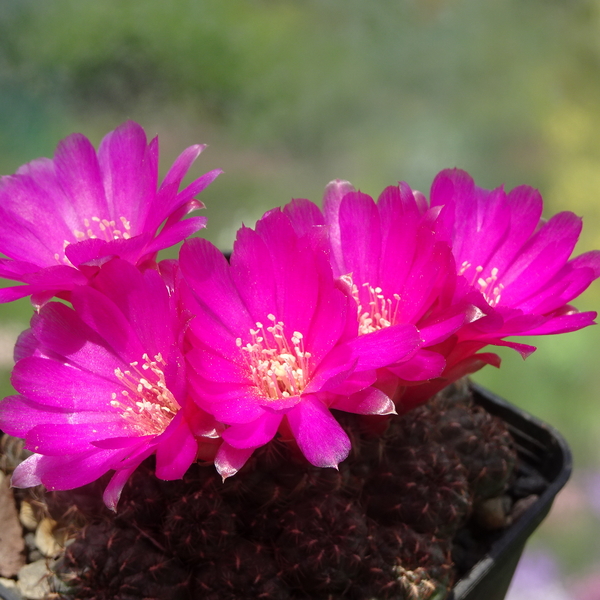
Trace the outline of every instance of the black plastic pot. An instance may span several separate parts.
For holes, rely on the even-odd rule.
[[[473,385],[475,400],[490,413],[504,419],[516,442],[521,463],[530,470],[543,476],[550,484],[540,495],[538,500],[492,544],[487,554],[462,578],[453,587],[447,600],[502,600],[505,596],[526,542],[548,513],[557,494],[567,481],[572,471],[572,457],[568,446],[562,437],[555,429],[478,385]]]

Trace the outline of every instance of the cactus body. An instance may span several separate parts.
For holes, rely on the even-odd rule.
[[[317,468],[298,459],[298,453],[279,440],[258,452],[239,474],[223,482],[211,467],[194,464],[181,481],[163,482],[153,476],[153,461],[148,458],[127,483],[116,515],[100,510],[86,489],[49,495],[49,506],[55,519],[73,518],[74,512],[87,523],[68,548],[63,561],[64,578],[72,590],[71,598],[131,600],[142,598],[228,599],[257,598],[275,600],[348,598],[359,600],[423,600],[452,585],[454,574],[451,558],[452,538],[470,517],[473,501],[503,491],[514,465],[515,455],[510,436],[501,423],[472,404],[468,390],[455,387],[410,413],[382,421],[376,426],[387,431],[374,437],[356,414],[339,419],[352,437],[355,450],[338,470]]]

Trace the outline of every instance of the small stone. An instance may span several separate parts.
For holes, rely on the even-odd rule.
[[[478,524],[483,528],[489,530],[493,530],[505,528],[509,524],[510,520],[509,515],[512,503],[510,497],[504,495],[484,500],[477,504],[474,508],[475,517]]]
[[[518,520],[528,509],[536,503],[539,498],[538,494],[532,494],[515,502],[511,515],[511,522]]]
[[[62,547],[54,537],[53,532],[58,522],[50,518],[46,517],[39,524],[36,530],[35,537],[35,542],[38,549],[44,557],[53,557],[58,555],[62,549]]]
[[[42,554],[39,550],[36,549],[31,551],[28,554],[28,562],[34,562],[42,558],[44,558]]]
[[[35,538],[35,533],[31,532],[26,534],[25,533],[24,539],[25,545],[28,552],[31,552],[37,550],[37,548]]]
[[[549,483],[541,474],[534,472],[518,478],[515,482],[512,491],[513,495],[517,498],[524,498],[532,494],[541,494],[548,487]]]
[[[5,588],[15,590],[17,587],[17,581],[13,579],[8,578],[0,577],[0,585],[4,586]]]
[[[35,516],[32,506],[28,501],[24,500],[21,504],[19,514],[19,518],[21,523],[27,530],[31,531],[35,531],[38,525],[38,521]]]
[[[0,597],[4,600],[22,600],[22,597],[18,589],[16,580],[0,577]]]
[[[23,597],[29,600],[42,600],[52,591],[49,582],[51,574],[48,567],[46,559],[42,559],[26,565],[21,568],[18,575],[18,588]]]
[[[22,528],[18,518],[18,514],[12,490],[9,486],[9,480],[3,477],[0,486],[0,522],[2,525],[0,532],[0,575],[7,578],[14,577],[25,562],[25,556],[24,552],[25,546],[22,533]]]

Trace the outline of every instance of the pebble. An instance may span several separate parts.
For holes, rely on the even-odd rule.
[[[18,577],[18,588],[24,599],[31,600],[43,600],[47,594],[51,593],[50,582],[51,572],[49,569],[47,560],[43,558],[26,565],[20,569]]]
[[[19,513],[19,518],[22,525],[29,531],[35,531],[38,525],[38,521],[35,517],[34,512],[32,506],[27,500],[22,501]]]
[[[17,581],[8,578],[0,577],[0,598],[7,600],[21,600],[22,597],[18,589]]]
[[[43,556],[51,558],[57,556],[60,552],[62,548],[53,535],[54,530],[57,524],[56,521],[48,517],[46,517],[40,521],[35,534],[35,545],[42,554]]]
[[[505,495],[487,499],[480,502],[474,507],[474,512],[477,523],[483,528],[487,530],[495,530],[504,528],[510,523],[510,519],[509,515],[511,510],[512,502],[509,496]]]
[[[23,540],[24,538],[25,545],[28,551],[32,551],[38,549],[36,548],[35,539],[35,534],[32,532],[25,534]]]
[[[518,520],[530,507],[534,505],[539,498],[538,494],[532,494],[524,498],[522,498],[515,502],[512,512],[511,517],[512,521]]]
[[[516,498],[523,498],[533,494],[540,494],[547,488],[549,484],[548,480],[538,473],[532,472],[518,478],[515,483],[511,491]]]

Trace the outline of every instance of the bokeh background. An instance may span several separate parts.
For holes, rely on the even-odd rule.
[[[210,144],[192,169],[195,176],[218,166],[226,171],[202,196],[210,224],[203,234],[224,250],[230,247],[241,222],[251,225],[265,210],[299,196],[318,201],[328,180],[346,178],[375,197],[386,186],[401,180],[426,193],[437,171],[455,166],[468,170],[481,187],[531,185],[540,189],[546,202],[546,216],[569,209],[585,218],[578,253],[600,246],[600,0],[208,0],[0,0],[0,174],[13,173],[21,164],[39,156],[52,156],[57,140],[77,130],[97,144],[104,134],[129,117],[141,123],[150,135],[160,135],[163,173],[181,150],[192,143]],[[576,467],[574,479],[558,499],[550,517],[531,540],[518,589],[527,590],[527,565],[548,565],[546,580],[558,598],[600,598],[600,582],[592,580],[600,567],[600,327],[538,341],[539,350],[526,361],[504,351],[502,370],[484,369],[475,379],[560,429],[573,448]],[[30,311],[27,301],[0,308],[0,387],[3,395],[10,394],[9,374],[14,337],[27,326]],[[600,284],[593,285],[576,304],[584,311],[600,308]]]

